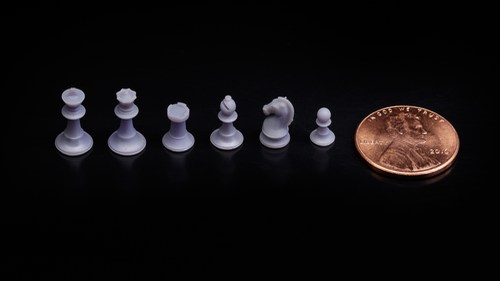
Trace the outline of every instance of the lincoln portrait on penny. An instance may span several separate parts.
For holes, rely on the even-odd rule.
[[[393,140],[383,152],[379,158],[380,163],[391,168],[406,171],[417,171],[433,167],[440,164],[438,160],[427,155],[424,151],[423,146],[426,142],[427,132],[424,128],[419,117],[412,113],[402,112],[395,115],[389,116],[385,124],[385,129],[391,136]]]

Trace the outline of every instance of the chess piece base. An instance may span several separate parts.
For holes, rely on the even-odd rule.
[[[288,144],[290,140],[290,136],[288,132],[284,137],[278,139],[274,139],[270,138],[263,133],[261,131],[259,138],[261,143],[268,148],[277,149],[284,147]]]
[[[83,154],[87,152],[92,148],[93,144],[93,139],[88,133],[84,132],[82,136],[76,139],[69,138],[62,132],[56,137],[55,141],[55,145],[59,152],[69,156],[78,156]]]
[[[317,129],[316,129],[310,133],[310,139],[315,145],[322,146],[327,146],[331,144],[335,141],[335,135],[332,131],[328,131],[328,134],[324,135],[319,134]]]
[[[125,156],[130,156],[135,155],[141,152],[145,148],[146,144],[146,139],[141,133],[137,132],[133,137],[129,138],[123,138],[118,135],[115,131],[108,139],[108,146],[114,153]]]
[[[183,152],[189,150],[194,144],[194,136],[190,133],[188,131],[186,136],[182,138],[175,138],[169,133],[171,132],[166,132],[162,139],[163,146],[164,145],[168,150],[175,152]]]
[[[230,150],[238,148],[243,142],[244,138],[243,135],[240,131],[236,130],[234,134],[231,136],[225,136],[221,134],[220,135],[219,129],[215,129],[210,136],[210,140],[213,145],[219,149],[224,150]]]

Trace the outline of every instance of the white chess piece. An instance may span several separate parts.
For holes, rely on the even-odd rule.
[[[186,104],[181,102],[174,104],[170,104],[167,109],[167,116],[171,122],[170,126],[170,130],[163,135],[162,141],[163,145],[169,150],[176,152],[181,152],[189,150],[194,144],[194,138],[192,134],[187,131],[186,126],[186,121],[189,117],[190,111]]]
[[[136,98],[136,92],[130,89],[122,89],[116,93],[119,104],[114,107],[114,112],[117,117],[121,119],[119,128],[114,132],[111,135],[108,139],[108,145],[111,150],[119,155],[128,156],[135,155],[141,152],[146,147],[146,140],[144,136],[133,127],[133,118],[136,117],[139,111],[138,107],[133,103]]]
[[[85,107],[81,104],[85,98],[84,92],[76,88],[68,88],[62,94],[62,99],[65,104],[62,109],[62,114],[67,120],[67,125],[64,131],[57,136],[55,140],[55,147],[62,153],[69,156],[77,156],[85,153],[91,149],[93,145],[93,140],[91,136],[81,128],[80,119],[85,115],[86,111]]]
[[[310,138],[313,143],[319,146],[327,146],[331,144],[335,141],[335,134],[328,128],[331,123],[331,113],[329,109],[325,107],[323,107],[318,110],[317,115],[316,123],[319,127],[310,133]]]
[[[263,106],[263,113],[268,116],[263,122],[262,131],[259,137],[261,143],[266,147],[275,149],[284,147],[289,143],[290,139],[289,130],[289,126],[293,120],[294,116],[294,108],[290,101],[285,97],[279,97],[272,100],[272,102]]]
[[[213,145],[218,148],[224,150],[231,150],[236,148],[240,146],[243,142],[244,138],[241,132],[234,127],[233,122],[237,119],[238,115],[236,111],[236,104],[230,95],[226,95],[224,99],[220,102],[220,112],[218,113],[218,117],[222,124],[219,128],[213,131],[210,136],[210,140]]]

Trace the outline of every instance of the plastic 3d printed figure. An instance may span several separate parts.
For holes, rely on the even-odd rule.
[[[279,97],[274,99],[269,103],[263,106],[263,113],[267,116],[263,123],[262,130],[259,138],[261,143],[266,147],[276,149],[284,147],[290,142],[289,126],[294,119],[294,108],[290,101],[285,97]]]

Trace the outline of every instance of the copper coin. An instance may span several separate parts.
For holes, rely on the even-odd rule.
[[[459,148],[459,137],[453,126],[442,116],[426,108],[406,105],[396,105],[380,109],[370,114],[358,125],[355,135],[355,146],[362,157],[371,167],[380,172],[388,174],[409,177],[424,177],[436,175],[450,167],[457,155]]]

